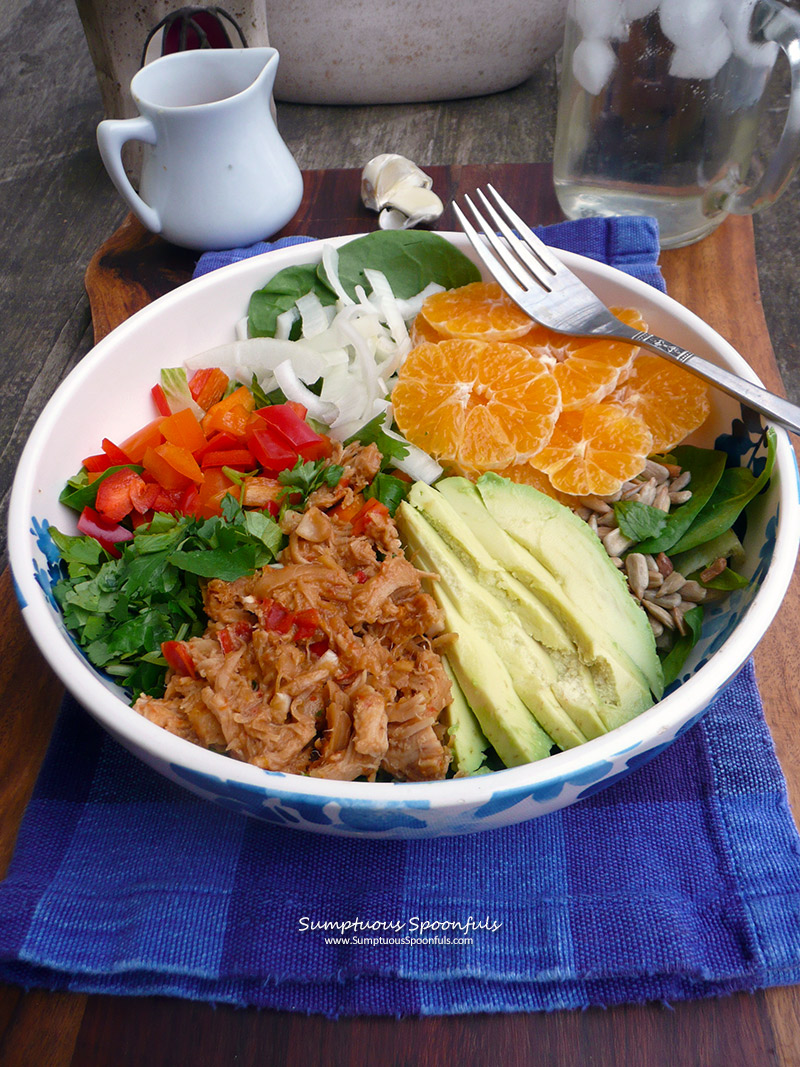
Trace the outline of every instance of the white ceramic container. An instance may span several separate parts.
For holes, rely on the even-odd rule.
[[[488,5],[465,0],[347,0],[336,4],[314,0],[266,0],[269,41],[282,54],[275,92],[278,100],[318,104],[359,104],[404,103],[462,98],[502,91],[523,82],[557,52],[563,40],[566,4],[561,0],[506,0],[501,4]]]
[[[336,782],[260,770],[177,738],[132,711],[122,691],[92,668],[66,632],[50,591],[58,560],[46,527],[74,528],[75,516],[57,502],[61,487],[112,428],[122,437],[152,417],[150,389],[163,365],[177,365],[186,357],[234,338],[234,324],[246,311],[250,293],[285,265],[319,259],[320,242],[312,242],[237,263],[182,286],[133,316],[95,347],[60,386],[35,425],[18,467],[10,507],[10,560],[25,621],[51,667],[88,710],[125,747],[166,777],[221,805],[281,825],[330,834],[413,838],[476,832],[521,822],[579,801],[652,758],[693,725],[744,664],[778,611],[794,568],[800,541],[800,509],[797,466],[787,434],[778,430],[776,470],[757,512],[751,515],[745,539],[746,561],[741,569],[752,579],[750,585],[709,610],[702,639],[692,653],[677,687],[637,719],[586,745],[529,765],[472,778],[429,783],[386,783]],[[637,306],[657,333],[738,374],[757,380],[743,358],[709,326],[665,295],[607,266],[564,252],[563,259],[609,304]],[[717,445],[741,413],[736,403],[715,391],[711,418],[692,440],[702,445]],[[462,235],[444,235],[470,254]]]

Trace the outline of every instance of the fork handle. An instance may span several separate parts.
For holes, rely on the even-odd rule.
[[[772,421],[796,434],[800,434],[800,407],[787,400],[694,354],[656,335],[643,331],[637,331],[621,322],[618,329],[615,324],[614,335],[623,337],[655,353],[684,366],[699,377],[739,400],[743,404],[765,415]]]

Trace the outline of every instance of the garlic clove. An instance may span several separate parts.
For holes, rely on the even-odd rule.
[[[434,222],[443,214],[444,206],[440,198],[430,189],[401,183],[392,190],[390,200],[380,213],[379,224],[382,229],[408,229],[421,224]]]
[[[392,153],[385,153],[372,158],[363,169],[361,183],[361,195],[364,205],[371,210],[379,211],[390,203],[394,189],[401,185],[409,185],[429,190],[432,186],[432,179],[410,160],[400,155]]]

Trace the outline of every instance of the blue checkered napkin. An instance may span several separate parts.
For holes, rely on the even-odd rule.
[[[66,700],[34,797],[28,807],[10,873],[0,888],[0,979],[27,986],[133,995],[154,994],[326,1014],[434,1014],[527,1011],[695,998],[800,981],[800,847],[749,664],[704,720],[653,761],[605,791],[562,811],[520,826],[461,838],[415,842],[335,839],[270,826],[219,809],[162,779],[125,752],[71,700]],[[470,944],[444,944],[445,937],[469,937]]]
[[[66,700],[4,883],[0,884],[0,978],[20,985],[131,995],[154,994],[338,1016],[360,1014],[413,1015],[544,1010],[649,1001],[675,1001],[800,982],[800,848],[750,663],[701,722],[650,763],[609,788],[573,806],[523,825],[466,837],[426,841],[364,841],[316,836],[260,823],[217,808],[157,776],[114,742],[70,699]],[[663,289],[657,266],[658,244],[654,226],[646,220],[585,220],[544,231],[546,239],[638,273]]]

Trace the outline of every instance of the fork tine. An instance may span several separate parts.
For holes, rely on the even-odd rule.
[[[487,185],[499,207],[510,221],[522,238],[550,271],[554,275],[564,271],[564,266],[550,251],[531,229],[505,201],[491,184]]]
[[[490,245],[509,273],[514,276],[525,292],[529,291],[537,284],[546,292],[550,291],[549,285],[540,277],[541,267],[538,274],[522,264],[518,258],[500,238],[486,219],[477,208],[468,195],[464,197],[482,231],[483,236]]]
[[[489,272],[497,281],[513,299],[516,292],[520,297],[525,294],[512,276],[492,253],[487,245],[457,203],[453,202],[453,211],[471,244]]]
[[[555,271],[547,264],[543,260],[541,256],[530,248],[509,225],[493,206],[481,189],[477,189],[477,193],[509,246],[526,269],[547,292],[553,291],[550,279],[555,276]],[[527,274],[516,273],[528,288],[531,280]]]

